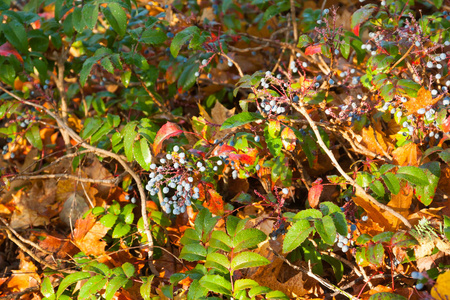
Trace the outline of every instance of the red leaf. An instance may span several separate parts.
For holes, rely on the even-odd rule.
[[[227,155],[228,154],[231,152],[235,152],[238,151],[233,147],[225,144],[221,146],[220,146],[218,150],[216,151],[214,151],[214,155],[217,156],[225,154]]]
[[[162,126],[156,135],[153,145],[154,155],[156,155],[160,152],[163,142],[167,139],[173,136],[179,135],[179,134],[183,133],[183,129],[182,131],[179,126],[173,123],[169,122],[168,122]]]
[[[322,44],[318,44],[316,45],[308,46],[305,50],[305,55],[312,55],[318,53],[322,52],[321,51]]]
[[[216,215],[222,215],[224,211],[224,203],[222,197],[218,192],[213,189],[208,189],[207,193],[208,191],[209,196],[207,200],[203,205],[208,208],[211,212],[212,213]]]
[[[7,42],[0,46],[0,56],[7,56],[12,55],[16,56],[19,60],[19,61],[23,62],[23,60],[19,53]]]
[[[318,206],[320,197],[323,190],[323,185],[321,184],[322,180],[323,179],[319,178],[312,184],[312,186],[309,191],[308,196],[308,201],[311,207],[314,208]]]
[[[192,154],[196,156],[204,158],[205,156],[205,152],[199,150],[193,149],[189,149],[188,151]]]
[[[352,30],[355,35],[358,36],[359,36],[360,26],[362,24],[357,24]]]
[[[255,161],[255,157],[249,156],[251,155],[243,154],[229,154],[229,158],[234,161],[238,162],[241,164],[247,164],[252,165]]]
[[[446,117],[448,118],[444,120],[441,126],[442,130],[445,132],[449,132],[450,130],[450,116],[448,117]]]

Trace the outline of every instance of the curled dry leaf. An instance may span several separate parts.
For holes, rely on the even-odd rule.
[[[76,246],[83,252],[87,255],[92,255],[97,256],[101,255],[105,253],[106,242],[102,240],[102,239],[108,231],[109,229],[99,222],[95,218],[92,214],[88,214],[84,219],[77,220],[73,234],[73,239]]]

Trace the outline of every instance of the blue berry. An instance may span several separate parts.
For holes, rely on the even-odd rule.
[[[289,191],[288,188],[284,188],[283,187],[282,192],[284,195],[288,195]]]
[[[131,199],[131,203],[134,203],[132,204],[136,203],[136,198],[134,197],[132,198]]]
[[[260,142],[260,136],[256,135],[254,138],[255,143],[256,142]]]
[[[342,250],[345,254],[349,249],[350,248],[346,245],[343,245]]]
[[[294,103],[298,103],[299,102],[299,98],[297,95],[293,97],[293,101]]]

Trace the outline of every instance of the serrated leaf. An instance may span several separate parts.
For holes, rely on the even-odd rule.
[[[104,296],[106,300],[111,300],[114,296],[117,291],[122,287],[123,287],[128,283],[129,279],[122,275],[118,275],[120,276],[116,276],[112,279],[111,279],[107,285]],[[145,300],[149,300],[151,298],[147,298],[143,297]],[[141,287],[145,285],[143,283],[143,285]]]
[[[109,57],[104,57],[100,62],[101,66],[107,71],[112,74],[114,74],[114,67]]]
[[[250,228],[242,230],[236,233],[236,235],[233,240],[234,250],[235,253],[247,249],[257,246],[260,243],[266,240],[267,237],[265,233],[258,229],[254,228]]]
[[[28,44],[27,35],[24,26],[16,20],[13,20],[7,23],[3,23],[1,26],[2,31],[9,43],[15,47],[18,51],[22,53],[26,53],[28,50]]]
[[[387,292],[380,292],[382,293],[377,293],[370,296],[368,300],[405,300],[408,299],[404,297],[404,296]]]
[[[73,22],[73,27],[76,31],[80,33],[84,30],[85,26],[82,13],[82,8],[77,6],[78,7],[75,7],[72,13]]]
[[[144,277],[140,277],[140,278],[143,282],[143,283],[140,288],[140,293],[144,300],[151,300],[151,294],[152,282],[155,275],[150,275],[152,276]]]
[[[231,262],[231,269],[233,270],[237,270],[245,268],[256,267],[266,265],[270,263],[268,259],[264,257],[259,254],[252,252],[241,252],[234,257]]]
[[[227,119],[222,125],[220,129],[220,130],[229,129],[244,125],[255,121],[264,119],[264,117],[258,113],[248,112],[242,112]]]
[[[199,282],[201,286],[213,292],[221,294],[230,295],[231,295],[231,284],[229,281],[218,275],[206,275],[201,278]]]
[[[217,267],[217,265],[221,266],[225,271],[228,271],[230,268],[230,263],[228,259],[225,255],[218,253],[211,253],[207,255],[206,260],[205,267],[209,268],[213,268]]]
[[[361,7],[361,8],[354,12],[351,18],[351,28],[353,29],[358,25],[359,25],[368,20],[375,10],[376,10],[377,6],[373,4],[368,4]]]
[[[102,275],[95,275],[89,279],[88,280],[81,288],[78,297],[78,299],[86,299],[97,292],[98,291],[104,288],[105,284],[107,283],[107,279]]]
[[[403,166],[398,169],[397,173],[397,177],[404,179],[411,183],[415,185],[421,186],[425,186],[429,184],[429,182],[427,176],[423,170],[417,167],[411,166]]]
[[[199,65],[198,63],[194,63],[185,67],[182,72],[178,80],[178,87],[180,87],[185,91],[191,88],[195,83],[198,77],[194,75],[199,71]]]
[[[114,2],[109,2],[107,8],[103,10],[103,12],[108,22],[111,26],[119,35],[123,37],[125,35],[127,26],[127,18],[126,13],[123,9],[119,4]]]
[[[222,231],[213,231],[211,235],[211,238],[209,242],[211,247],[222,250],[228,252],[231,250],[232,246],[232,241],[230,237],[224,232]]]
[[[383,185],[380,181],[376,180],[375,181],[370,184],[369,183],[369,187],[378,197],[382,198],[383,197],[385,193],[385,189]]]
[[[93,144],[102,138],[106,136],[105,135],[111,131],[112,127],[110,123],[109,122],[105,122],[92,136],[90,140],[90,143]]]
[[[118,216],[113,214],[107,214],[100,218],[100,223],[104,225],[105,227],[112,228],[116,222],[118,218]]]
[[[314,220],[314,224],[317,231],[321,237],[324,242],[330,245],[333,245],[336,235],[336,228],[334,224],[333,219],[329,216],[328,215],[323,217],[323,219],[318,219]]]
[[[440,179],[441,171],[439,162],[435,161],[431,162],[425,164],[420,167],[426,174],[428,180],[428,184],[424,186],[416,186],[414,189],[414,193],[420,202],[427,206],[431,203],[434,198],[437,187]]]
[[[348,232],[347,220],[343,212],[335,212],[331,214],[331,216],[334,222],[337,232],[343,236],[347,236]]]
[[[177,57],[179,52],[181,48],[186,42],[192,38],[195,33],[199,33],[199,28],[195,26],[191,26],[177,33],[173,39],[170,47],[170,51],[173,57]]]
[[[184,246],[180,254],[180,258],[184,259],[188,261],[194,261],[203,260],[206,258],[207,252],[205,248],[200,244],[197,244],[193,243]]]
[[[91,277],[91,274],[88,272],[78,272],[70,274],[63,279],[60,283],[56,294],[57,298],[62,295],[66,288],[73,284],[77,282]]]
[[[99,9],[99,7],[100,6],[88,3],[83,6],[82,13],[83,18],[84,22],[89,29],[93,30],[97,22]]]
[[[259,284],[255,281],[251,279],[239,279],[234,282],[234,290],[237,291],[248,289],[259,286]]]
[[[396,195],[397,194],[400,192],[400,183],[397,177],[392,173],[387,173],[381,176],[381,177],[386,185],[390,192]]]
[[[294,220],[307,219],[321,218],[323,217],[322,212],[316,209],[304,209],[306,210],[302,210],[296,214],[293,218]]]
[[[142,33],[140,41],[146,44],[155,45],[159,45],[163,43],[167,40],[167,36],[166,35],[163,31],[154,29],[147,29]]]
[[[81,86],[84,86],[90,73],[92,68],[97,62],[98,57],[90,57],[84,62],[82,68],[80,72],[80,82]]]
[[[313,228],[310,224],[308,220],[302,219],[293,224],[286,234],[283,243],[283,253],[286,253],[290,252],[302,244],[313,230]]]

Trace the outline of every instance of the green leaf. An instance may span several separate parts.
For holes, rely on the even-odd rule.
[[[302,210],[296,214],[293,218],[295,220],[306,219],[310,220],[311,219],[318,218],[322,218],[323,217],[322,212],[316,209],[304,209],[306,210]]]
[[[380,181],[376,180],[375,181],[370,184],[369,183],[369,187],[378,197],[382,198],[383,197],[385,193],[385,189],[383,185]]]
[[[229,281],[218,275],[206,275],[201,278],[199,282],[201,286],[213,292],[221,294],[230,295],[231,295],[231,284]]]
[[[183,236],[180,241],[181,244],[185,245],[193,243],[199,243],[201,239],[201,236],[199,232],[191,228],[187,228],[183,235]],[[216,231],[212,233],[214,234]],[[216,232],[220,232],[222,231],[218,231]]]
[[[387,173],[381,176],[381,177],[386,185],[390,192],[396,195],[397,194],[400,192],[400,183],[397,177],[392,173]]]
[[[380,292],[382,293],[377,293],[370,296],[368,300],[408,300],[404,296],[387,292]]]
[[[244,229],[248,219],[241,219],[235,216],[231,216],[233,215],[227,217],[226,227],[228,234],[232,237],[234,237],[236,234],[237,233]]]
[[[238,232],[237,233],[233,240],[234,250],[235,253],[247,249],[257,246],[260,243],[266,240],[267,237],[265,233],[258,229],[254,228],[249,228]]]
[[[394,247],[412,247],[419,244],[417,240],[410,234],[406,232],[397,231],[392,237],[390,241],[391,246]]]
[[[115,31],[122,37],[125,35],[127,26],[127,18],[126,13],[123,9],[119,4],[114,2],[109,2],[107,8],[103,10],[103,12],[108,22],[114,30]]]
[[[120,222],[115,225],[112,235],[112,238],[119,238],[124,236],[130,232],[131,228],[131,226],[130,225],[125,223]]]
[[[222,268],[225,272],[229,270],[230,268],[230,263],[228,259],[225,255],[218,253],[211,253],[207,255],[206,260],[205,267],[209,268],[213,268],[222,267]]]
[[[140,277],[140,278],[143,282],[143,283],[140,288],[140,293],[144,300],[151,300],[151,294],[152,282],[155,275],[150,275],[152,276],[144,277]]]
[[[372,241],[376,243],[377,242],[385,243],[389,241],[390,241],[394,234],[395,233],[391,232],[387,231],[388,232],[383,232],[374,236],[372,239]]]
[[[73,18],[73,29],[74,27],[76,31],[81,33],[84,29],[85,28],[85,24],[83,18],[82,12],[82,8],[77,6],[78,7],[75,7],[72,14]]]
[[[348,232],[348,230],[347,221],[345,216],[344,213],[340,212],[335,212],[331,214],[331,216],[335,225],[337,232],[343,236],[347,236]]]
[[[112,279],[111,279],[107,285],[104,296],[106,300],[111,300],[114,296],[115,294],[120,288],[125,286],[129,281],[129,279],[122,275],[118,275],[120,276],[116,276]],[[144,297],[145,300],[149,299],[151,298],[146,298]],[[144,286],[144,284],[140,287]]]
[[[129,86],[131,75],[131,71],[126,71],[121,74],[121,80],[123,85],[127,88]]]
[[[426,206],[430,204],[434,198],[437,186],[440,178],[441,172],[440,165],[438,161],[434,161],[425,164],[420,167],[426,174],[428,180],[428,184],[425,186],[415,186],[414,192],[419,201],[426,205]]]
[[[134,276],[135,272],[136,271],[134,266],[130,263],[129,262],[125,262],[122,266],[122,268],[124,272],[125,275],[129,278]]]
[[[372,13],[376,10],[377,6],[373,4],[368,4],[361,7],[361,8],[354,12],[351,18],[351,27],[352,29],[356,26],[368,20]]]
[[[313,230],[313,228],[310,224],[308,220],[302,219],[293,224],[293,225],[288,231],[285,236],[283,244],[283,252],[286,253],[290,252],[302,244],[309,235]]]
[[[222,250],[228,252],[231,250],[232,246],[232,241],[230,237],[224,232],[222,231],[213,231],[211,235],[211,238],[209,242],[211,247]]]
[[[400,178],[404,179],[411,183],[415,185],[421,186],[425,186],[429,184],[429,182],[427,176],[423,170],[417,167],[411,166],[403,166],[398,169],[397,173],[397,177]]]
[[[189,289],[187,296],[187,299],[189,300],[193,300],[202,299],[209,293],[209,289],[205,288],[201,285],[200,286],[199,280],[196,279],[190,284]]]
[[[328,215],[323,217],[323,219],[318,219],[314,220],[314,224],[317,231],[322,238],[322,240],[326,243],[330,245],[333,245],[336,237],[336,228],[334,224],[333,219],[329,216]]]
[[[91,57],[86,60],[83,64],[82,68],[80,72],[80,82],[81,86],[84,86],[90,73],[93,66],[97,63],[98,57],[94,56],[96,57]]]
[[[283,292],[276,290],[277,291],[272,291],[267,293],[265,296],[266,299],[289,300],[290,298],[286,296]]]
[[[128,123],[124,128],[123,127],[122,134],[124,138],[124,146],[125,154],[128,160],[128,161],[132,162],[133,160],[133,151],[134,141],[137,135],[137,133],[135,130],[137,123],[136,121]]]
[[[199,65],[198,63],[194,63],[189,65],[185,67],[178,80],[178,87],[180,87],[185,91],[191,88],[195,83],[197,79],[195,75],[195,73],[199,71]]]
[[[303,48],[308,46],[313,43],[313,41],[308,35],[304,34],[299,37],[297,47],[299,48]]]
[[[116,222],[118,218],[118,216],[113,214],[107,214],[100,218],[100,223],[106,227],[111,228],[113,227]]]
[[[83,18],[84,22],[89,29],[93,30],[97,22],[99,9],[99,6],[97,5],[92,4],[88,3],[83,6],[82,13]]]
[[[342,262],[333,257],[327,255],[324,255],[323,254],[322,259],[327,262],[331,265],[337,282],[340,282],[343,276],[344,267],[343,266]]]
[[[261,30],[261,24],[264,25],[266,24],[268,20],[280,13],[280,8],[276,5],[271,5],[266,9],[260,22],[259,30],[260,28]]]
[[[242,112],[227,119],[222,125],[220,129],[222,130],[225,129],[229,129],[244,125],[258,120],[263,120],[264,118],[263,116],[258,113],[250,112]]]
[[[74,283],[91,277],[91,274],[88,272],[78,272],[70,274],[63,279],[59,285],[56,295],[58,299],[59,298],[65,290],[68,287]]]
[[[142,42],[146,44],[155,45],[159,45],[163,43],[167,40],[167,36],[166,35],[163,31],[154,29],[146,29],[142,34],[140,40]]]
[[[384,255],[384,248],[382,244],[380,244],[382,243],[370,246],[369,247],[367,255],[368,261],[373,264],[378,266],[382,263]]]
[[[211,212],[207,209],[202,209],[197,216],[194,223],[195,223],[195,230],[196,230],[203,233],[202,236],[202,241],[205,242],[209,239],[210,232],[211,232],[218,220],[218,217],[212,217],[212,216]]]
[[[450,240],[450,217],[446,216],[444,216],[444,235],[446,236],[447,240]]]
[[[246,289],[248,289],[259,286],[259,285],[256,281],[249,279],[239,279],[234,282],[234,292]]]
[[[81,287],[78,297],[78,299],[86,299],[97,292],[98,291],[104,288],[105,284],[107,283],[107,279],[102,275],[96,275],[92,277]]]
[[[34,124],[27,130],[25,135],[30,144],[40,150],[42,150],[43,146],[42,140],[40,136],[39,126],[38,124]]]
[[[100,127],[100,129],[93,134],[91,138],[90,143],[93,144],[104,137],[111,131],[112,127],[110,123],[106,122]]]
[[[1,27],[2,31],[6,38],[18,51],[22,53],[26,53],[28,50],[28,44],[27,35],[24,26],[16,20],[15,20],[10,21],[10,22],[2,24]]]
[[[40,290],[44,297],[49,298],[53,296],[54,298],[55,294],[55,293],[52,285],[49,278],[47,277],[45,277],[42,282],[41,284],[41,288]]]
[[[170,51],[173,57],[177,57],[179,52],[181,48],[186,42],[192,38],[195,33],[199,33],[199,28],[195,26],[191,26],[177,33],[173,39],[170,47]]]
[[[320,203],[319,207],[323,214],[324,215],[329,215],[337,212],[341,212],[341,209],[335,204],[331,202],[327,201],[325,202]]]
[[[136,160],[141,166],[144,170],[149,171],[152,160],[152,156],[150,150],[148,142],[145,138],[143,138],[138,141],[135,141],[134,146],[134,156]]]
[[[114,74],[114,67],[109,57],[104,57],[100,62],[101,66],[107,71],[112,74]]]
[[[241,252],[234,257],[231,262],[231,269],[235,271],[240,269],[261,266],[269,264],[271,262],[266,258],[264,257],[259,254],[252,252]]]
[[[203,260],[206,258],[207,252],[205,248],[200,244],[196,244],[192,243],[184,246],[180,254],[180,258],[184,259],[188,261],[193,261]]]

